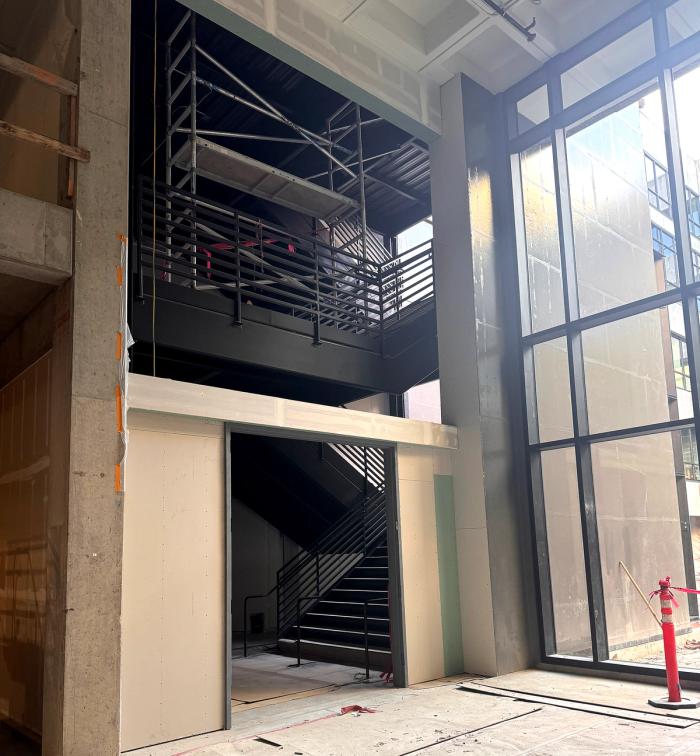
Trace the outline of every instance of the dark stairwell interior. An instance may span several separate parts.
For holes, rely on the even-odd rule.
[[[384,450],[368,447],[233,434],[231,440],[232,493],[234,646],[251,656],[263,649],[298,659],[324,661],[387,672],[392,669],[389,605],[389,567]],[[255,531],[265,528],[265,546]],[[270,548],[270,541],[283,546]]]

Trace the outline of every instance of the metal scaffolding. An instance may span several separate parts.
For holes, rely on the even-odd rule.
[[[315,218],[327,227],[331,245],[337,237],[342,248],[367,260],[383,263],[392,256],[377,235],[368,230],[365,186],[367,180],[381,183],[379,179],[368,175],[368,167],[398,151],[401,147],[368,157],[363,148],[363,128],[383,120],[363,112],[359,105],[348,100],[326,120],[326,134],[318,134],[294,122],[199,44],[197,37],[197,15],[188,10],[168,38],[166,53],[166,185],[197,195],[197,176],[202,176]],[[200,128],[198,124],[198,107],[204,97],[211,94],[225,98],[287,127],[290,136],[273,136],[253,133]],[[316,149],[327,160],[327,171],[303,178],[249,157],[228,147],[232,143],[246,141],[273,142],[297,145],[297,154],[308,148]],[[241,94],[221,86],[201,75],[202,61],[229,80]],[[355,144],[348,146],[354,134]]]

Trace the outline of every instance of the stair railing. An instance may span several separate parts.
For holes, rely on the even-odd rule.
[[[281,636],[295,621],[297,611],[301,612],[301,604],[310,602],[308,595],[321,596],[364,556],[386,532],[385,491],[377,491],[362,500],[333,525],[311,546],[290,559],[278,570],[275,585],[265,594],[252,594],[244,598],[243,635],[244,656],[247,656],[248,615],[247,608],[249,601],[268,597],[275,591],[277,596],[277,637]]]
[[[353,566],[358,562],[386,531],[385,495],[382,490],[364,499],[350,511],[306,552],[292,559],[277,572],[278,601],[278,636],[283,633],[294,623],[297,598],[313,591],[318,594],[323,594]]]

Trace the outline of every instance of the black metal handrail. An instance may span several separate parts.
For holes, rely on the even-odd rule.
[[[363,606],[364,645],[365,657],[365,679],[369,680],[370,676],[369,665],[369,643],[368,620],[368,606],[371,604],[387,603],[388,607],[388,598],[378,597],[366,599]]]
[[[321,598],[321,594],[312,594],[314,595],[302,596],[297,599],[297,608],[296,623],[297,637],[296,641],[297,651],[297,667],[301,667],[301,604],[303,601],[318,600]]]
[[[137,297],[145,294],[144,276],[151,275],[170,285],[229,292],[235,300],[235,324],[242,323],[244,304],[254,304],[314,322],[314,342],[319,343],[322,326],[355,333],[380,335],[379,350],[383,350],[383,331],[393,320],[401,318],[401,310],[434,296],[431,244],[422,244],[391,260],[364,259],[351,249],[333,246],[323,236],[298,234],[186,191],[141,177],[138,184],[137,253],[136,257]]]
[[[300,552],[289,560],[278,570],[275,584],[267,593],[246,595],[243,604],[243,649],[245,658],[248,648],[248,601],[265,598],[276,592],[277,601],[277,633],[278,637],[292,625],[295,617],[293,610],[311,590],[320,595],[330,588],[351,567],[365,555],[386,532],[385,496],[383,491],[377,491],[360,502],[324,533],[308,550]]]
[[[247,611],[248,601],[261,598],[266,598],[276,591],[278,585],[274,585],[266,594],[254,594],[248,595],[244,598],[243,609],[243,653],[244,657],[247,657],[247,621],[248,615]]]
[[[358,562],[386,531],[386,520],[383,491],[366,500],[352,510],[350,518],[346,518],[333,528],[331,536],[311,549],[302,559],[289,563],[279,570],[277,578],[278,596],[278,633],[283,633],[293,622],[292,610],[297,597],[312,589],[319,593],[326,591],[351,567]]]

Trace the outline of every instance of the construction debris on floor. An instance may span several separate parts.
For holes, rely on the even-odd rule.
[[[700,713],[696,710],[664,713],[647,705],[648,698],[660,690],[658,686],[538,670],[534,670],[488,679],[473,679],[466,675],[404,690],[383,686],[378,678],[366,683],[356,682],[295,699],[278,699],[248,711],[233,706],[233,729],[131,752],[136,756],[227,756],[280,753],[298,756],[349,756],[372,753],[399,756],[411,754],[542,754],[700,754]]]

